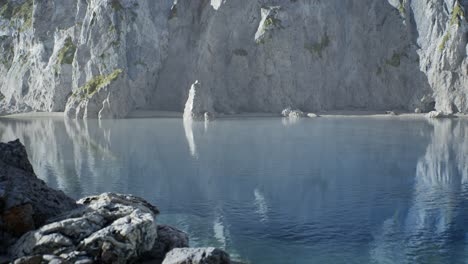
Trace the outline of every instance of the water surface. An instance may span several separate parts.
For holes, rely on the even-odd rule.
[[[184,123],[179,119],[143,119],[88,121],[67,121],[41,118],[34,120],[0,119],[0,137],[2,141],[19,138],[25,143],[36,173],[52,187],[61,189],[75,198],[109,191],[132,194],[143,197],[158,206],[162,213],[158,221],[176,226],[189,232],[192,246],[215,246],[224,248],[236,258],[252,263],[268,264],[311,263],[468,263],[468,120],[450,120],[432,121],[412,119],[336,118],[305,119],[295,122],[274,118],[219,120],[209,123]]]

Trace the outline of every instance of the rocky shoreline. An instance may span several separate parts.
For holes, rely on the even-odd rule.
[[[17,140],[7,143],[0,143],[0,255],[6,256],[0,259],[0,263],[30,264],[41,263],[153,263],[174,264],[191,263],[224,264],[232,263],[228,253],[216,248],[189,248],[189,239],[187,234],[171,226],[157,224],[158,208],[143,199],[130,195],[109,193],[83,198],[76,202],[62,192],[50,188],[41,180],[37,178],[29,161],[25,147]]]

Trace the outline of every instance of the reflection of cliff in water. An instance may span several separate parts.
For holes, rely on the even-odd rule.
[[[5,119],[0,122],[1,137],[1,141],[8,141],[18,138],[25,143],[30,159],[38,176],[46,181],[50,186],[61,189],[75,197],[81,196],[82,193],[95,193],[99,192],[95,188],[96,179],[100,177],[98,172],[94,171],[96,163],[100,163],[96,159],[100,157],[106,157],[100,160],[113,158],[107,144],[100,145],[106,141],[95,142],[90,134],[93,132],[88,129],[88,123],[84,122],[77,122],[69,120],[40,118],[33,120],[25,119],[15,120]],[[95,134],[105,134],[105,130],[101,129],[95,129]]]
[[[279,119],[220,120],[210,123],[199,122],[185,123],[179,119],[143,119],[88,121],[60,120],[1,120],[2,141],[18,137],[26,143],[31,159],[38,175],[54,187],[59,187],[76,197],[108,191],[128,193],[143,197],[159,206],[163,213],[160,218],[162,222],[169,222],[191,233],[193,245],[212,245],[226,248],[235,255],[248,256],[258,249],[265,255],[277,256],[294,252],[316,262],[326,261],[327,256],[335,254],[365,262],[372,258],[380,261],[386,257],[400,254],[400,259],[408,259],[426,246],[417,244],[419,232],[423,239],[440,239],[433,231],[423,233],[427,227],[442,226],[442,233],[453,234],[452,230],[441,223],[459,223],[461,201],[450,200],[456,193],[439,198],[445,191],[431,190],[434,186],[446,186],[446,192],[462,191],[461,182],[466,183],[466,131],[460,121],[450,121],[433,124],[434,128],[424,120],[324,119],[301,119],[286,125]],[[369,251],[368,244],[374,242],[372,256],[363,257],[362,250]],[[279,254],[276,247],[263,248],[263,244],[276,244],[284,248]],[[426,201],[433,197],[438,199],[432,205]],[[455,208],[444,206],[452,201]],[[383,231],[372,233],[383,226]]]
[[[401,263],[454,263],[461,259],[468,259],[468,240],[468,213],[466,209],[468,205],[468,125],[465,120],[437,120],[429,122],[433,125],[433,132],[431,141],[426,150],[425,155],[420,158],[417,164],[412,203],[406,212],[397,212],[394,217],[384,222],[381,233],[377,235],[373,256],[375,260],[395,261],[395,256],[399,256]]]

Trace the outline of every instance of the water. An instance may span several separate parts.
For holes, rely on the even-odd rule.
[[[330,118],[308,119],[292,122],[274,118],[241,120],[220,120],[207,124],[202,123],[184,124],[180,119],[142,119],[77,122],[49,119],[23,120],[0,120],[0,137],[2,141],[20,138],[25,144],[37,174],[51,186],[62,190],[76,198],[108,191],[134,194],[145,198],[158,206],[162,213],[158,221],[176,226],[190,233],[192,246],[215,246],[224,248],[236,258],[251,263],[468,263],[468,120],[443,120],[439,121],[360,118]]]

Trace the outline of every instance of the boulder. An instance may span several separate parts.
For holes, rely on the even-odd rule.
[[[306,115],[305,113],[298,109],[293,109],[290,107],[289,107],[285,109],[281,112],[281,114],[283,117],[294,118],[298,118],[305,117]]]
[[[174,249],[167,254],[165,260],[164,258],[163,264],[227,264],[231,263],[229,255],[224,251],[220,249],[209,247],[211,248],[178,248]]]
[[[167,253],[176,248],[185,248],[189,246],[189,239],[188,235],[184,232],[177,229],[173,227],[165,225],[158,225],[157,234],[157,238],[152,249],[143,256],[142,260],[152,260],[153,263],[161,263],[164,259]]]
[[[62,192],[51,189],[46,186],[45,182],[37,178],[29,161],[25,148],[19,140],[6,143],[0,143],[0,255],[6,252],[8,247],[14,243],[19,237],[29,231],[39,227],[44,224],[47,220],[60,214],[65,211],[73,209],[77,207],[75,201],[67,196]]]
[[[292,118],[300,118],[305,117],[305,113],[299,110],[292,110],[289,114],[289,116],[287,117]]]
[[[307,117],[311,118],[315,118],[319,117],[319,115],[314,113],[309,113],[308,112]]]
[[[441,118],[445,117],[444,113],[440,111],[432,111],[427,114],[426,115],[427,118]]]
[[[11,255],[16,258],[50,255],[67,262],[72,263],[126,263],[136,261],[153,248],[157,235],[157,226],[154,218],[159,213],[158,209],[142,199],[132,196],[109,193],[105,193],[98,196],[91,196],[78,201],[81,207],[64,214],[54,219],[48,224],[35,231],[30,232],[21,237],[11,249]]]
[[[416,108],[414,112],[420,114],[418,113],[422,113],[422,110],[420,108]]]
[[[201,119],[206,118],[206,113],[212,117],[214,112],[213,101],[211,95],[206,89],[202,87],[198,80],[194,83],[193,83],[189,91],[189,95],[184,109],[184,119]]]
[[[398,114],[396,112],[392,111],[386,111],[387,116],[388,115],[397,116]]]
[[[290,112],[291,114],[292,108],[290,107],[286,108],[281,112],[281,114],[284,118],[285,117],[289,117]]]

